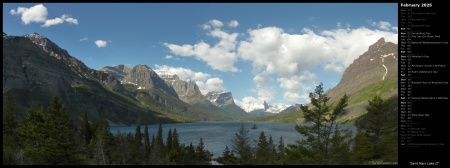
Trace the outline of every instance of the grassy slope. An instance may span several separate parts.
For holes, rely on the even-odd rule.
[[[338,122],[346,121],[352,123],[358,118],[368,112],[367,111],[366,108],[368,104],[368,100],[370,100],[376,95],[380,95],[384,100],[391,99],[396,99],[398,90],[398,79],[396,74],[394,76],[378,82],[369,85],[355,92],[349,96],[348,105],[345,109],[346,110],[346,114],[339,118]],[[293,110],[281,113],[273,116],[269,116],[252,118],[242,119],[248,121],[255,121],[278,122],[287,122],[291,123],[296,122],[304,122],[303,114],[299,108]],[[340,97],[335,98],[330,98],[328,105],[332,105],[332,109],[334,108],[333,104],[337,104],[337,101],[339,101]]]

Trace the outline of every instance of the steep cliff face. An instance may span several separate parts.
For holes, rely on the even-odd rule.
[[[178,76],[174,74],[170,74],[163,72],[158,72],[159,76],[170,86],[175,90],[178,95],[180,100],[189,104],[198,104],[196,103],[204,104],[207,102],[206,101],[200,90],[198,86],[195,82],[191,81],[186,81],[180,80]]]
[[[234,99],[233,101],[232,93],[230,92],[208,92],[205,96],[207,100],[208,100],[218,106],[230,104],[234,104]]]
[[[110,74],[114,76],[120,81],[122,81],[127,74],[131,71],[131,68],[122,64],[123,65],[111,66],[107,66],[100,69],[99,71],[102,71]]]
[[[125,83],[132,84],[138,87],[138,89],[159,89],[167,92],[171,95],[177,98],[178,98],[178,95],[174,89],[167,84],[166,84],[164,80],[159,77],[157,73],[152,70],[151,68],[146,65],[137,65],[131,69],[127,75],[123,78],[122,83]]]
[[[225,111],[227,115],[234,119],[237,119],[249,117],[251,116],[241,108],[235,104],[233,97],[231,92],[225,92],[221,91],[223,92],[208,92],[205,96],[206,99],[212,103]]]

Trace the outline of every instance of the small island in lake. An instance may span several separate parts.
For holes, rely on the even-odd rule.
[[[255,123],[251,129],[257,129],[257,128]]]

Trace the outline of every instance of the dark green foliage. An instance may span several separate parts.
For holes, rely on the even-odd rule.
[[[144,134],[144,152],[145,158],[147,158],[148,159],[150,155],[151,150],[150,141],[149,133],[148,128],[148,124],[145,125]]]
[[[8,94],[5,104],[3,107],[3,137],[10,136],[15,136],[15,130],[18,126],[18,121],[16,120],[16,116],[13,104],[13,98],[11,94]]]
[[[17,130],[16,129],[18,128],[19,124],[16,118],[15,111],[13,105],[13,98],[11,94],[9,94],[3,107],[3,160],[3,164],[6,165],[14,165],[21,164],[21,163],[23,159],[23,150],[21,150],[20,145],[22,145],[18,141],[20,140],[17,134]],[[19,156],[22,155],[22,157]]]
[[[195,154],[196,165],[206,165],[210,164],[211,159],[212,155],[210,152],[205,150],[204,147],[204,143],[202,139],[203,138],[200,138],[199,143],[196,147]]]
[[[166,149],[169,153],[172,149],[172,132],[171,127],[168,132],[168,135],[166,141]]]
[[[94,159],[95,164],[103,164],[101,165],[111,164],[113,160],[112,161],[112,156],[114,140],[112,133],[109,130],[109,123],[106,118],[106,113],[102,111],[100,121],[97,127],[95,132],[95,136],[91,139],[90,146],[89,146],[92,151],[92,155]]]
[[[165,145],[164,145],[162,133],[163,133],[162,126],[160,123],[157,131],[157,135],[154,141],[154,144],[151,150],[151,162],[156,164],[160,164],[160,163],[165,155],[165,150],[164,152]]]
[[[265,132],[261,132],[259,138],[256,149],[256,163],[259,164],[268,164],[269,158],[272,151],[271,147],[267,141],[267,139],[264,133]]]
[[[83,141],[83,145],[84,143],[86,147],[90,142],[93,133],[88,119],[86,111],[85,113],[84,111],[83,116],[81,123],[81,130],[80,130],[82,139]]]
[[[245,129],[243,124],[242,124],[238,132],[238,133],[235,134],[235,139],[232,141],[233,145],[233,150],[237,153],[238,157],[238,161],[237,164],[242,165],[248,165],[253,164],[253,155],[252,148],[250,145],[250,140],[248,134],[248,130]]]
[[[228,147],[227,145],[221,157],[216,158],[215,160],[220,163],[226,165],[235,165],[238,163],[237,159],[239,159],[235,156],[234,155],[233,151],[231,151]]]
[[[348,97],[345,95],[341,98],[334,110],[330,113],[330,106],[326,104],[330,98],[325,95],[323,90],[322,83],[317,86],[314,93],[310,93],[309,96],[311,100],[312,110],[307,106],[300,106],[300,107],[304,113],[305,120],[312,123],[312,125],[296,125],[295,130],[307,138],[300,140],[295,144],[290,144],[286,150],[288,155],[287,160],[290,164],[346,164],[347,159],[342,157],[341,153],[348,153],[350,149],[350,145],[351,131],[347,129],[341,129],[336,122],[337,117],[344,113],[344,109],[347,105]]]
[[[277,148],[277,155],[279,160],[284,161],[284,160],[286,156],[285,150],[285,146],[283,138],[284,137],[280,137],[280,138]]]
[[[378,96],[374,96],[373,100],[369,100],[369,105],[367,108],[368,113],[359,120],[356,124],[358,128],[358,133],[355,138],[355,143],[352,155],[351,156],[351,160],[353,164],[370,164],[369,161],[385,161],[394,162],[398,161],[398,149],[397,145],[398,141],[397,120],[395,117],[389,117],[392,108],[392,104],[388,101],[384,101]]]

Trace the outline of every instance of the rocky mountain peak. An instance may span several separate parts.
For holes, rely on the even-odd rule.
[[[167,84],[166,83],[162,78],[160,78],[158,74],[149,67],[147,65],[143,65],[139,64],[132,68],[126,75],[121,82],[135,85],[138,89],[160,89],[167,92],[173,96],[177,98],[178,98],[178,95],[174,89]]]
[[[370,84],[375,82],[380,81],[397,76],[398,68],[398,49],[397,44],[390,42],[386,42],[384,38],[380,38],[378,41],[368,47],[368,50],[361,55],[356,59],[348,66],[344,72],[340,82],[333,88],[329,90],[329,96],[342,95],[345,93],[349,94],[362,88]]]
[[[120,81],[122,81],[125,76],[131,71],[131,68],[122,64],[121,65],[113,66],[107,66],[100,69],[98,70],[103,72],[108,73],[112,75],[117,79]]]
[[[217,91],[211,91],[213,92],[209,92],[205,95],[206,99],[213,103],[217,105],[222,105],[226,103],[234,103],[233,97],[231,92]]]

